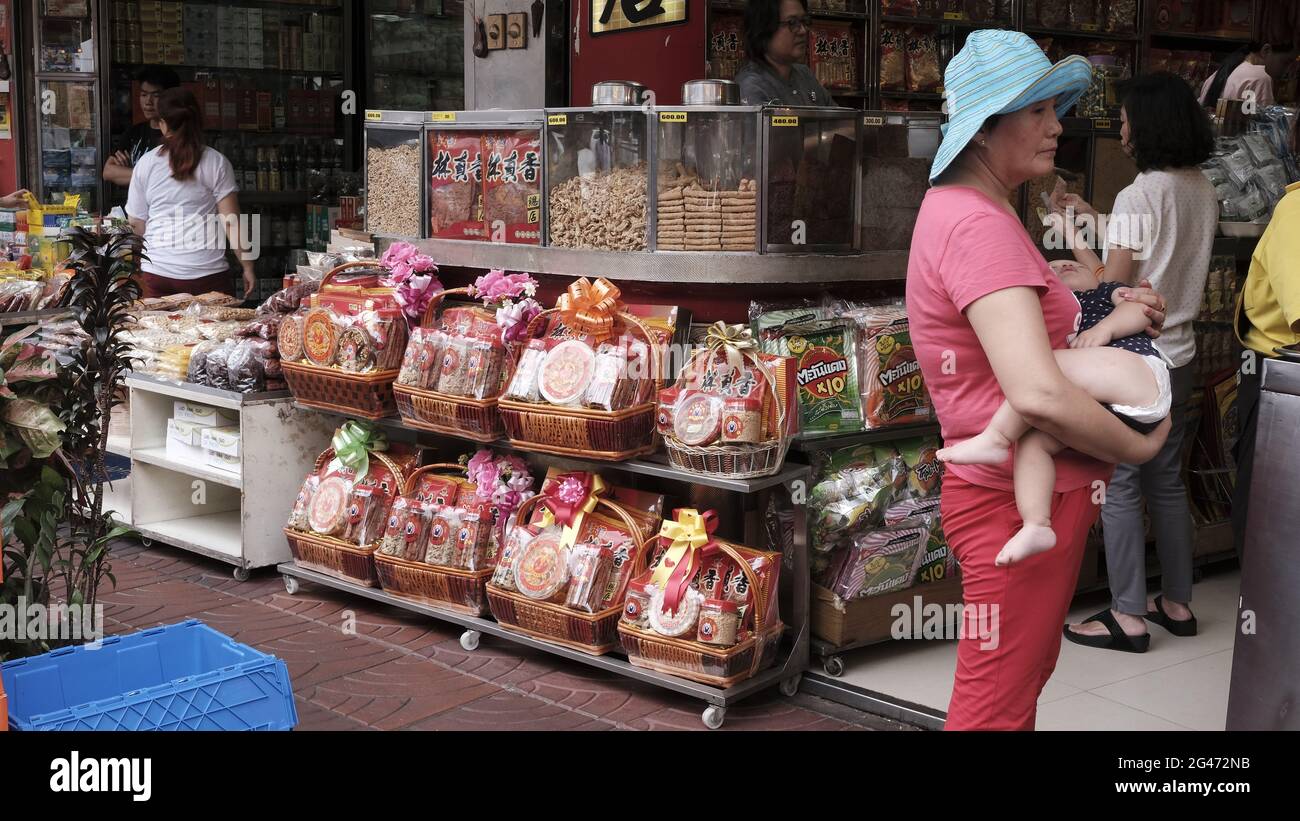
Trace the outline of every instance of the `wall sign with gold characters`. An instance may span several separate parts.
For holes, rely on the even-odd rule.
[[[589,28],[593,36],[683,23],[688,20],[688,0],[590,0]]]

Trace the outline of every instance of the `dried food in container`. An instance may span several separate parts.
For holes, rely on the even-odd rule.
[[[311,500],[308,511],[308,520],[312,530],[323,535],[336,535],[342,532],[346,524],[346,512],[348,499],[351,491],[351,485],[347,480],[339,476],[332,476],[322,480]]]
[[[569,578],[569,549],[563,546],[558,528],[550,528],[531,540],[514,559],[514,580],[519,592],[531,599],[542,601],[552,601],[563,597]]]
[[[577,546],[571,551],[570,566],[571,573],[565,603],[569,608],[591,613],[597,612],[601,608],[606,586],[613,567],[613,553],[607,548],[587,544]]]

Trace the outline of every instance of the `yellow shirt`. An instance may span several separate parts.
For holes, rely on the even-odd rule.
[[[1237,306],[1237,336],[1244,346],[1267,356],[1276,356],[1275,347],[1300,342],[1300,182],[1287,187],[1287,193],[1276,207],[1271,222],[1257,245]]]

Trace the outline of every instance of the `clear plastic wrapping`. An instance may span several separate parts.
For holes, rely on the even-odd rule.
[[[310,474],[303,483],[292,506],[287,525],[292,529],[305,532],[311,530],[308,518],[308,512],[311,502],[320,483],[320,478],[315,474]]]
[[[608,580],[613,568],[613,551],[596,545],[586,544],[577,546],[571,551],[570,562],[570,577],[565,601],[565,605],[570,608],[590,613],[596,612],[600,609]]]

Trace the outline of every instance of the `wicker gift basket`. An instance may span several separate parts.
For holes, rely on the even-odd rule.
[[[544,318],[558,315],[569,329],[597,340],[608,339],[622,332],[636,332],[647,344],[649,375],[635,380],[635,391],[629,407],[611,410],[566,406],[504,398],[499,401],[500,412],[511,444],[521,449],[557,455],[614,461],[620,461],[652,452],[656,446],[654,394],[662,381],[660,371],[661,353],[654,337],[641,320],[624,310],[618,289],[603,277],[593,284],[584,278],[570,285],[555,307],[541,313],[529,324],[526,337],[532,339]],[[518,367],[525,361],[520,355]]]
[[[399,312],[381,356],[371,371],[348,371],[334,364],[320,364],[309,361],[282,363],[284,378],[296,401],[305,406],[371,419],[377,419],[396,414],[393,384],[399,373],[400,360],[394,361],[405,350],[406,324]],[[359,292],[362,287],[334,285],[333,280],[346,270],[358,268],[379,269],[378,263],[372,260],[345,263],[332,269],[323,278],[317,297],[327,297],[352,290]],[[314,333],[322,336],[318,341],[324,350],[336,349],[338,344],[338,331],[311,324],[310,317],[303,336]],[[381,298],[392,295],[392,288],[374,288],[375,294]],[[303,348],[310,347],[305,338]]]
[[[283,529],[296,564],[327,575],[367,586],[378,586],[374,556],[379,544],[377,538],[359,546],[339,537],[295,529],[287,526]],[[388,502],[401,491],[405,481],[402,467],[381,452],[373,451],[368,456],[380,463],[392,477]],[[319,475],[336,455],[333,447],[323,452],[315,462],[314,474]]]
[[[401,376],[393,386],[397,409],[406,424],[421,429],[448,434],[484,443],[496,441],[504,436],[504,426],[498,406],[502,385],[493,385],[487,396],[480,398],[450,394],[414,384],[403,384],[407,361],[420,353],[410,349],[418,344],[414,334],[410,341]],[[440,306],[447,296],[472,294],[470,288],[458,288],[441,291],[427,307],[420,328],[430,330],[436,328],[436,317]],[[501,355],[505,358],[505,372],[511,370],[510,350],[506,349]]]
[[[473,568],[437,565],[376,551],[374,558],[379,584],[385,590],[399,597],[474,616],[482,616],[488,612],[485,585],[493,572],[495,556]],[[437,471],[458,473],[454,478],[461,491],[472,491],[476,488],[465,476],[465,467],[458,464],[440,463],[421,467],[407,477],[403,495],[410,497],[417,494],[421,478]],[[493,525],[499,532],[504,530],[504,521]],[[463,500],[464,495],[458,495],[457,501]]]
[[[619,647],[617,625],[623,610],[622,595],[626,587],[626,580],[609,607],[592,613],[572,609],[561,603],[539,600],[488,582],[487,595],[493,617],[500,623],[516,631],[593,655],[603,655]],[[580,517],[584,508],[589,512],[602,509],[617,519],[631,535],[637,549],[627,576],[628,581],[643,570],[645,565],[644,532],[621,505],[601,498],[593,491],[577,509]],[[547,514],[556,500],[548,496],[534,496],[519,508],[516,528],[521,528],[538,505],[548,505]],[[580,522],[576,519],[564,525],[566,530],[579,528]],[[500,561],[516,561],[520,556],[508,557],[503,554]],[[563,511],[558,517],[558,524],[565,524]]]
[[[781,469],[792,438],[788,423],[795,410],[784,393],[791,375],[781,370],[780,359],[760,353],[748,327],[717,322],[709,328],[706,346],[698,350],[684,366],[672,391],[678,400],[672,410],[660,403],[661,432],[670,462],[681,470],[713,478],[740,479],[773,475]],[[720,360],[724,363],[727,384],[726,397],[709,393],[722,387],[708,384],[719,372],[714,368]],[[745,396],[731,396],[733,386],[747,385]],[[677,415],[688,405],[695,418],[690,420]]]
[[[680,578],[683,591],[696,574],[715,559],[728,559],[742,573],[752,604],[740,620],[737,643],[727,646],[698,641],[695,629],[680,637],[664,636],[647,625],[639,623],[631,612],[617,623],[619,638],[633,665],[723,688],[732,686],[751,677],[774,662],[784,627],[775,614],[777,597],[775,568],[780,566],[781,554],[766,552],[713,539],[704,531],[711,514],[699,515],[693,510],[678,510],[677,521],[666,521],[660,534],[648,540],[642,554],[649,556],[657,542],[670,542],[664,559],[637,580],[651,585],[670,584],[672,576]],[[771,575],[757,573],[752,564],[765,562],[774,569]]]

